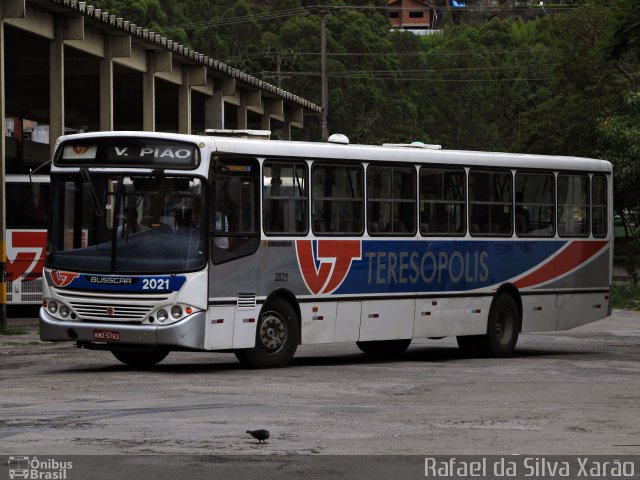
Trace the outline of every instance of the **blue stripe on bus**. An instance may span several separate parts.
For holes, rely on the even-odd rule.
[[[63,288],[88,291],[119,292],[156,293],[156,292],[167,293],[178,291],[182,287],[186,280],[186,276],[129,276],[125,275],[119,276],[88,274],[81,274]]]
[[[362,240],[362,258],[352,262],[349,272],[341,285],[335,290],[334,294],[427,292],[467,291],[486,287],[508,281],[530,270],[548,259],[568,242],[555,240],[545,241],[536,240],[502,241],[468,241],[454,240],[428,241]]]

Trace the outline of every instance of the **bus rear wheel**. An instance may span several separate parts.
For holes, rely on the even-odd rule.
[[[393,356],[403,354],[411,343],[411,339],[405,339],[401,340],[393,340],[371,341],[359,341],[355,343],[361,351],[367,354],[371,355],[384,357],[385,356]]]
[[[293,357],[298,346],[299,330],[299,320],[296,312],[289,302],[277,296],[268,302],[261,312],[256,331],[255,348],[238,350],[234,352],[239,361],[244,365],[253,368],[276,368],[286,366]]]
[[[168,355],[169,351],[167,350],[126,350],[114,349],[110,351],[116,359],[129,366],[143,368],[153,366],[162,361]]]
[[[461,336],[457,337],[458,347],[466,354],[473,356],[507,357],[513,354],[518,340],[520,327],[520,317],[517,305],[513,297],[506,293],[500,293],[493,300],[489,314],[487,329],[487,334],[483,335]]]

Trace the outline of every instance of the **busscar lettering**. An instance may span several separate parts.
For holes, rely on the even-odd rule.
[[[121,285],[130,285],[134,283],[134,279],[127,277],[107,277],[89,276],[89,282],[93,284],[100,284]]]
[[[422,253],[416,251],[408,252],[367,252],[363,255],[368,263],[368,283],[378,285],[401,284],[413,284],[452,283],[457,284],[461,282],[472,283],[480,283],[485,282],[489,279],[488,252],[484,250],[463,252],[459,251],[448,252],[444,251],[434,252],[430,250]]]

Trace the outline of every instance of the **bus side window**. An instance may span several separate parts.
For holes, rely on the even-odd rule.
[[[592,179],[592,224],[593,236],[601,238],[606,237],[608,232],[607,217],[608,204],[607,199],[607,178],[602,175],[594,175]]]
[[[515,180],[516,196],[516,232],[517,236],[538,237],[549,237],[555,234],[554,202],[555,188],[554,176],[550,174],[545,174],[521,172],[517,172]]]
[[[480,236],[511,236],[513,231],[512,225],[513,221],[512,216],[512,177],[510,172],[476,171],[472,170],[469,174],[469,194],[470,234]]]
[[[566,174],[558,174],[558,232],[560,236],[567,237],[585,237],[589,235],[589,179],[588,175]]]
[[[450,235],[464,235],[466,227],[466,215],[465,172],[461,169],[449,169],[426,167],[420,169],[420,231],[423,236]]]
[[[372,165],[367,168],[367,202],[369,233],[381,235],[398,235],[403,236],[414,235],[416,230],[416,170],[412,167],[400,167],[378,166]]]
[[[263,204],[264,232],[269,235],[305,235],[308,230],[308,213],[307,164],[302,162],[291,162],[265,161],[263,168]]]
[[[318,235],[361,235],[364,229],[363,220],[364,201],[363,176],[363,170],[361,166],[347,165],[323,164],[316,162],[312,169],[312,198],[313,232]]]

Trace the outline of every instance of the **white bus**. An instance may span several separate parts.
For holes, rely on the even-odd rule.
[[[49,191],[49,175],[32,175],[30,180],[29,175],[20,175],[8,174],[6,178],[5,186],[6,196],[6,262],[7,284],[7,304],[12,305],[37,305],[42,303],[42,272],[44,267]]]
[[[44,301],[39,315],[42,340],[72,341],[85,348],[110,350],[119,361],[136,366],[156,364],[172,350],[233,351],[242,363],[257,368],[286,366],[300,344],[354,342],[369,354],[399,354],[416,338],[456,337],[462,351],[480,355],[507,356],[513,353],[520,332],[565,330],[609,315],[612,262],[612,166],[608,161],[580,158],[444,150],[428,146],[350,146],[343,135],[336,142],[314,143],[135,132],[109,132],[60,137],[51,168],[50,226],[45,267]]]

